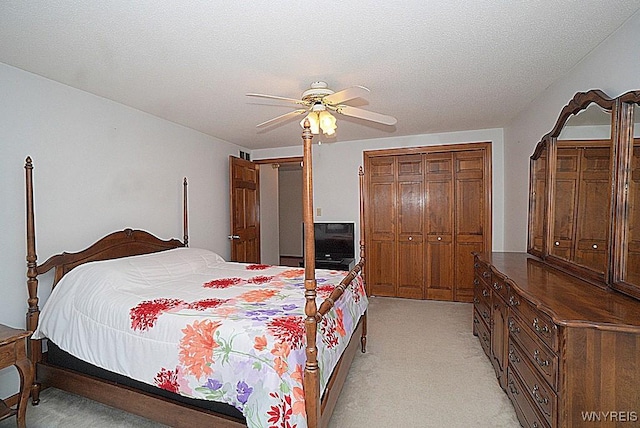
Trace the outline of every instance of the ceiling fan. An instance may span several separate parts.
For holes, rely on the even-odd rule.
[[[258,128],[266,127],[308,112],[307,116],[300,123],[303,127],[304,120],[309,118],[312,133],[319,134],[321,129],[328,138],[334,136],[336,128],[336,118],[329,112],[335,112],[346,116],[350,116],[391,126],[395,125],[398,121],[394,117],[347,105],[344,103],[357,98],[362,98],[370,92],[368,88],[361,86],[353,86],[343,90],[335,92],[329,88],[327,83],[322,81],[311,82],[310,88],[303,92],[300,99],[254,93],[247,93],[246,96],[271,99],[289,102],[300,105],[301,108],[258,124]]]

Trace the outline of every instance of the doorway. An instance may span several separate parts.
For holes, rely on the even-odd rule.
[[[255,161],[259,164],[260,186],[260,222],[261,226],[260,237],[261,262],[266,264],[298,267],[303,260],[302,247],[302,174],[301,157],[290,158],[266,159]]]

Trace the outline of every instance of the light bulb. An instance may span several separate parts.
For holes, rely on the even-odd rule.
[[[325,135],[329,137],[334,135],[337,127],[336,122],[336,118],[327,111],[321,111],[318,118],[320,127]]]

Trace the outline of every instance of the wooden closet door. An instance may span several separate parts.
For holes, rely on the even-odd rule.
[[[420,299],[424,298],[424,272],[423,205],[424,195],[423,184],[424,179],[422,154],[400,156],[396,158],[397,172],[397,215],[396,219],[397,227],[397,288],[396,293],[397,297]]]
[[[453,153],[435,153],[425,155],[425,191],[426,259],[426,299],[453,300],[454,278],[454,221],[453,210],[454,206],[453,167]]]
[[[367,166],[367,200],[368,208],[365,212],[367,227],[367,282],[370,295],[396,297],[396,291],[396,232],[395,228],[396,214],[396,171],[395,156],[372,157]]]
[[[454,153],[455,177],[455,258],[456,267],[455,272],[455,284],[453,300],[457,301],[468,302],[473,301],[474,271],[473,252],[481,253],[488,250],[485,246],[485,226],[488,214],[486,210],[487,182],[491,178],[485,172],[485,162],[486,150],[475,150]]]

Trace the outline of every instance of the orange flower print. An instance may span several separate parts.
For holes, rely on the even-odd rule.
[[[244,293],[236,298],[239,300],[243,300],[247,302],[257,303],[258,302],[262,302],[269,299],[278,293],[278,290],[268,289],[262,289],[258,290],[254,290]]]
[[[232,315],[236,314],[238,312],[238,308],[234,306],[228,305],[226,306],[221,306],[217,307],[214,311],[215,314],[221,317],[227,318]],[[232,300],[227,301],[232,303]]]
[[[206,375],[211,375],[213,372],[210,365],[213,361],[213,350],[219,346],[214,339],[215,330],[222,324],[219,322],[212,322],[208,320],[201,321],[196,321],[191,325],[187,325],[182,331],[184,335],[180,342],[180,348],[179,359],[181,363],[185,368],[187,372],[195,376],[199,379]]]
[[[266,338],[263,334],[262,336],[256,337],[254,339],[254,349],[260,351],[264,350],[267,346],[267,340]]]
[[[336,308],[337,320],[336,330],[340,335],[342,337],[346,336],[346,332],[344,326],[344,321],[343,310],[339,308]]]
[[[276,357],[274,360],[274,369],[279,376],[283,376],[284,372],[285,374],[288,368],[288,364],[286,360],[280,357]]]
[[[304,390],[299,387],[294,387],[293,392],[294,402],[292,406],[292,413],[295,414],[306,415],[305,401],[304,394]]]
[[[290,354],[291,348],[290,344],[287,342],[278,342],[280,343],[276,343],[271,351],[272,354],[276,356],[287,358]]]
[[[302,385],[303,381],[303,377],[304,377],[302,365],[298,364],[295,368],[294,372],[291,374],[291,378],[297,382]]]
[[[295,278],[302,277],[304,274],[304,269],[291,269],[283,272],[279,275],[285,278]]]

